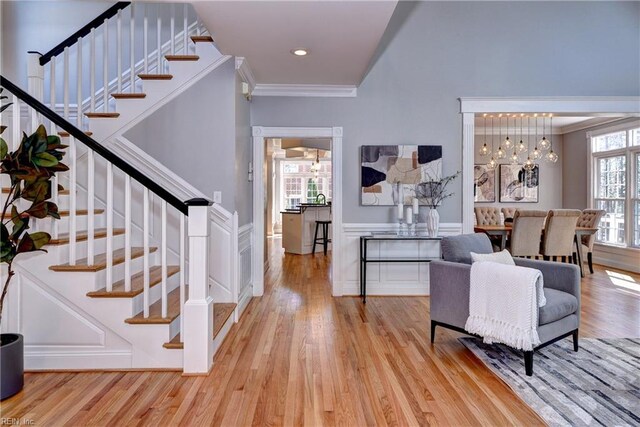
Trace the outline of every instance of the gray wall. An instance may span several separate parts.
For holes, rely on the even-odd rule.
[[[236,159],[235,112],[236,85],[235,80],[235,65],[233,58],[214,70],[173,100],[156,111],[124,135],[143,150],[212,199],[214,191],[222,191],[222,206],[232,212],[236,209],[235,202],[235,184],[236,164],[229,159]]]
[[[570,153],[570,156],[562,158],[563,162],[563,207],[569,209],[585,209],[589,207],[588,192],[589,184],[587,171],[589,162],[587,132],[598,130],[614,125],[613,123],[602,125],[569,133],[564,135],[564,141],[563,145],[566,153]],[[638,119],[631,119],[619,120],[615,125],[634,121]]]
[[[239,226],[252,222],[252,184],[248,179],[248,165],[252,160],[252,141],[250,121],[250,104],[242,93],[242,82],[240,78],[236,76],[235,87],[236,141],[236,171],[235,179],[236,183],[235,190],[235,203],[238,214]]]
[[[553,150],[560,156],[560,160],[556,163],[550,163],[540,160],[536,162],[539,166],[539,176],[540,180],[539,187],[538,203],[503,203],[499,202],[500,181],[499,172],[499,166],[495,172],[495,203],[490,203],[486,202],[480,203],[476,203],[475,206],[482,207],[495,207],[499,208],[508,207],[516,207],[522,209],[537,209],[542,210],[559,209],[563,207],[563,171],[564,167],[563,162],[564,157],[563,148],[563,137],[560,135],[553,135]],[[478,150],[482,147],[483,136],[475,134],[475,164],[486,164],[491,157],[485,158],[481,157]],[[503,161],[503,163],[508,163],[508,161]]]
[[[344,126],[343,171],[343,206],[345,222],[392,222],[392,207],[359,207],[359,147],[364,144],[443,144],[444,173],[449,174],[461,168],[461,119],[457,97],[480,96],[531,96],[640,95],[640,2],[400,2],[389,25],[374,63],[358,90],[357,98],[319,98],[255,97],[252,103],[251,119],[253,125],[272,126]],[[461,222],[461,185],[459,180],[452,188],[456,196],[445,202],[440,211],[442,222]]]
[[[26,71],[27,51],[32,50],[45,53],[96,17],[111,6],[110,2],[100,1],[0,1],[0,8],[1,20],[0,41],[1,59],[0,68],[4,76],[25,88],[27,80]]]

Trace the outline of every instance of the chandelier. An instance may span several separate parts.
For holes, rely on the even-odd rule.
[[[528,114],[500,113],[498,114],[483,114],[484,128],[484,141],[478,153],[483,157],[491,157],[486,166],[490,169],[494,169],[504,160],[512,164],[521,164],[525,170],[532,170],[537,166],[536,162],[544,161],[550,163],[555,163],[559,160],[559,156],[553,149],[552,133],[553,113],[542,113]],[[490,135],[490,142],[487,136],[487,123],[489,119],[491,124]],[[503,139],[503,115],[506,119],[506,131]],[[498,134],[498,147],[496,151],[495,147],[494,136]],[[498,122],[498,133],[495,132],[494,119]],[[542,124],[542,131],[540,136],[540,120]],[[526,137],[523,128],[526,124]],[[513,128],[509,125],[512,118]],[[520,134],[518,139],[518,129]]]

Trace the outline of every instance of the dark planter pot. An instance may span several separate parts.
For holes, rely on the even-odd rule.
[[[3,400],[14,395],[22,390],[24,382],[24,343],[22,334],[0,334],[0,400]]]

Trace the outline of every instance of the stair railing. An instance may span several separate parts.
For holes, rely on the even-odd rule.
[[[39,58],[39,64],[45,68],[44,79],[45,104],[69,121],[75,121],[77,127],[84,128],[84,113],[91,112],[109,113],[113,94],[136,93],[140,74],[164,74],[166,62],[163,56],[179,54],[186,55],[190,53],[191,45],[188,40],[190,36],[201,35],[205,30],[191,5],[160,4],[119,2]]]
[[[72,267],[76,262],[80,237],[86,240],[86,265],[96,266],[95,249],[95,207],[96,155],[103,160],[106,172],[106,201],[104,207],[106,215],[105,287],[108,292],[112,291],[115,264],[124,263],[124,288],[127,292],[132,290],[131,283],[134,239],[141,238],[133,229],[135,225],[132,219],[133,180],[142,186],[142,254],[138,253],[143,258],[143,318],[150,318],[150,277],[151,255],[150,201],[151,193],[160,198],[161,208],[160,258],[161,272],[161,317],[167,318],[168,306],[168,259],[171,255],[168,250],[168,206],[172,207],[175,215],[179,215],[179,251],[177,255],[180,268],[179,284],[181,335],[184,346],[184,373],[207,373],[212,363],[213,350],[210,344],[213,333],[213,302],[209,294],[209,222],[208,218],[210,202],[204,199],[180,200],[127,162],[93,139],[80,129],[1,75],[0,86],[10,93],[13,103],[10,109],[11,120],[6,120],[7,109],[0,118],[1,122],[9,127],[9,145],[15,150],[20,143],[22,131],[31,132],[41,123],[49,127],[51,134],[57,130],[68,136],[68,147],[64,161],[69,167],[69,225],[66,237],[68,241],[68,263]],[[81,147],[87,150],[88,162],[86,178],[87,200],[87,235],[80,236],[78,232],[77,191],[79,178],[77,172],[77,151]],[[117,213],[114,208],[114,180],[116,176],[123,179],[124,193],[124,252],[118,261],[114,259],[114,232]],[[60,196],[56,183],[52,187],[52,201],[58,204]],[[64,236],[55,229],[53,238],[60,239]],[[37,79],[38,75],[30,75],[30,82],[37,85],[32,79]],[[185,274],[185,266],[188,262],[188,273]],[[188,252],[184,246],[188,240]]]

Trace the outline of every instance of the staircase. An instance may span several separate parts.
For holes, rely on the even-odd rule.
[[[176,368],[188,373],[207,373],[214,354],[237,317],[237,289],[226,300],[214,301],[210,265],[210,203],[201,197],[183,201],[107,148],[105,143],[135,125],[230,57],[222,56],[189,5],[155,5],[120,2],[45,55],[32,57],[29,66],[29,94],[2,77],[1,85],[12,94],[13,106],[3,114],[2,123],[8,126],[9,146],[16,149],[23,131],[29,133],[42,122],[68,146],[64,160],[71,170],[56,178],[51,200],[59,206],[61,220],[38,220],[33,228],[52,234],[47,253],[19,261],[17,267],[24,290],[10,296],[10,301],[31,300],[62,320],[52,335],[60,335],[63,328],[84,338],[69,346],[60,338],[52,344],[35,324],[43,321],[46,313],[31,313],[29,309],[11,310],[9,327],[17,325],[26,338],[26,369],[49,369],[80,368]],[[2,178],[2,194],[6,198],[10,183]],[[229,214],[229,220],[237,234],[237,215]],[[57,357],[46,357],[52,347],[57,353]],[[30,341],[29,329],[39,338]],[[123,28],[129,28],[128,38],[123,35]],[[103,87],[95,88],[99,76]],[[135,39],[142,29],[142,40]],[[109,48],[114,39],[117,49]],[[30,346],[35,356],[29,357]]]

